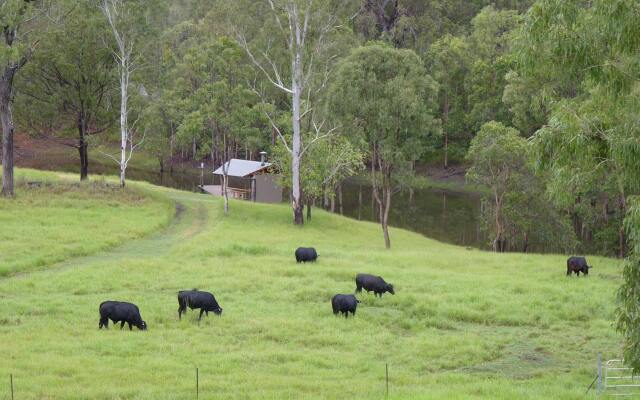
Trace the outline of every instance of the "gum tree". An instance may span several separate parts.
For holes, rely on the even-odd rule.
[[[373,195],[379,207],[379,215],[386,247],[390,248],[391,244],[388,229],[388,218],[393,194],[398,183],[398,178],[413,173],[412,164],[426,151],[428,138],[439,131],[439,124],[432,116],[437,107],[435,101],[438,91],[437,84],[427,73],[420,58],[411,50],[400,50],[381,43],[373,43],[353,50],[340,64],[330,89],[329,98],[332,112],[342,122],[344,131],[353,132],[353,141],[367,147],[370,164]]]
[[[2,187],[1,196],[14,196],[14,178],[13,169],[14,165],[13,152],[13,145],[14,125],[12,115],[11,104],[13,93],[13,85],[14,79],[19,70],[23,68],[31,57],[36,43],[31,41],[26,26],[37,22],[36,18],[41,11],[38,6],[38,2],[31,0],[5,0],[0,3],[0,23],[3,28],[0,51],[0,122],[2,126]]]
[[[261,78],[265,79],[273,93],[271,97],[281,101],[283,95],[291,109],[288,129],[279,123],[275,117],[268,115],[272,127],[289,154],[291,171],[291,201],[294,217],[294,224],[303,225],[303,204],[301,180],[301,160],[306,150],[315,142],[328,136],[332,131],[321,117],[317,115],[314,103],[327,85],[336,53],[335,44],[340,42],[331,37],[340,29],[338,10],[345,8],[343,1],[286,0],[236,1],[235,2],[240,9],[236,9],[236,32],[239,44],[245,49]],[[303,126],[306,123],[315,135],[303,144]],[[253,88],[268,102],[265,88]],[[265,22],[256,25],[256,20]],[[240,15],[249,18],[243,20]]]

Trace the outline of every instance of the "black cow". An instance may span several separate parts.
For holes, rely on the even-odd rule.
[[[382,277],[366,274],[357,274],[356,279],[356,291],[357,293],[361,292],[363,288],[368,292],[373,291],[375,295],[379,295],[381,298],[383,293],[388,292],[393,295],[395,294],[394,289],[392,284],[386,283]]]
[[[570,257],[567,261],[567,271],[566,275],[569,276],[574,273],[579,276],[581,271],[584,275],[588,275],[589,269],[593,267],[587,265],[586,259],[583,257]]]
[[[191,309],[200,309],[200,314],[198,320],[201,320],[203,312],[208,316],[209,310],[217,315],[221,315],[223,310],[217,302],[213,294],[195,289],[190,290],[180,291],[178,294],[178,299],[179,307],[178,311],[179,315],[179,319],[181,319],[181,314],[186,312],[187,306]]]
[[[297,263],[304,262],[302,263],[311,262],[315,262],[317,259],[318,255],[315,249],[316,248],[309,248],[299,247],[295,252],[296,261]]]
[[[99,323],[99,328],[104,327],[108,329],[108,323],[109,319],[113,321],[114,324],[121,323],[121,330],[126,322],[132,331],[132,326],[136,326],[139,330],[146,330],[147,326],[146,322],[142,320],[138,307],[134,304],[126,302],[112,301],[106,301],[101,303],[99,307],[100,318]]]
[[[332,298],[332,307],[334,315],[336,315],[339,313],[343,313],[346,319],[348,317],[348,313],[351,312],[353,316],[355,316],[357,305],[360,301],[353,295],[337,294]]]

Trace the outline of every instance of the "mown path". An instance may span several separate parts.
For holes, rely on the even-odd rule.
[[[170,223],[161,230],[144,237],[136,239],[109,249],[103,250],[91,255],[72,258],[37,270],[22,272],[0,278],[0,281],[24,277],[46,272],[59,272],[75,268],[82,268],[106,261],[114,263],[132,257],[138,258],[157,257],[169,254],[175,245],[190,239],[202,232],[209,220],[206,204],[208,199],[204,198],[200,199],[195,195],[170,192],[168,196],[175,204],[175,213]]]

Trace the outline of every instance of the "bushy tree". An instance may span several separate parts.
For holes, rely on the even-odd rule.
[[[539,169],[549,172],[548,191],[552,198],[560,205],[576,215],[576,231],[589,235],[595,230],[606,232],[611,224],[617,225],[617,239],[609,238],[617,241],[617,252],[621,256],[625,255],[626,241],[622,221],[627,210],[627,196],[639,191],[640,155],[640,126],[637,122],[639,72],[636,61],[640,53],[640,42],[637,38],[640,31],[637,15],[637,3],[633,1],[583,1],[567,2],[552,0],[541,0],[534,5],[525,16],[524,26],[518,40],[518,74],[529,82],[540,77],[547,77],[539,81],[538,95],[548,110],[548,124],[534,135],[538,150]],[[603,29],[593,29],[594,25]]]
[[[374,196],[379,207],[380,220],[387,249],[391,244],[388,229],[388,218],[392,197],[398,176],[413,173],[412,162],[420,158],[426,149],[429,137],[439,132],[439,123],[433,117],[438,88],[436,83],[426,72],[421,59],[412,50],[399,50],[380,43],[373,43],[356,49],[341,62],[330,90],[331,111],[343,124],[343,129],[353,134],[354,142],[363,144],[367,150],[371,166],[371,178]]]
[[[311,208],[319,198],[334,198],[337,186],[347,178],[357,175],[364,168],[363,159],[364,155],[361,149],[355,145],[344,135],[332,135],[332,136],[316,143],[305,154],[301,161],[301,179],[302,191],[307,208],[307,219],[311,220]],[[274,162],[283,175],[283,185],[290,181],[288,175],[290,159],[281,146],[275,146]]]
[[[25,74],[15,83],[20,94],[17,100],[16,114],[19,116],[21,128],[33,134],[41,134],[57,138],[76,137],[76,142],[73,146],[78,150],[80,179],[87,179],[89,172],[89,153],[90,137],[107,129],[111,124],[114,118],[116,76],[111,53],[107,45],[109,32],[107,24],[97,8],[89,3],[70,0],[60,0],[51,10],[51,14],[62,16],[60,23],[52,26],[39,37],[39,47],[31,63],[26,66]]]
[[[491,209],[493,238],[492,245],[494,251],[506,251],[507,222],[504,210],[507,195],[516,187],[526,172],[527,145],[525,140],[521,138],[517,130],[505,126],[498,122],[491,122],[484,124],[472,141],[466,158],[471,162],[471,166],[467,172],[467,179],[473,183],[477,183],[490,188],[491,192],[490,211]]]

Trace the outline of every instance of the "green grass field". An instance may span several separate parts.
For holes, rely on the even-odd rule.
[[[385,394],[385,362],[389,365],[391,399],[582,399],[594,376],[598,351],[606,359],[620,356],[620,338],[612,324],[621,267],[617,260],[588,257],[594,268],[588,278],[565,278],[565,255],[495,254],[446,245],[403,230],[391,229],[392,251],[385,250],[379,226],[318,211],[304,228],[292,226],[289,207],[232,202],[230,217],[223,217],[221,201],[211,197],[137,184],[123,192],[98,193],[95,184],[69,188],[69,183],[38,189],[20,188],[17,201],[0,200],[3,238],[12,245],[2,243],[0,262],[5,265],[8,256],[24,273],[0,277],[0,399],[10,399],[9,374],[13,374],[17,399],[195,399],[195,368],[200,371],[200,398],[277,399],[321,398],[336,399],[383,399]],[[353,293],[357,272],[380,274],[396,287],[396,295],[377,298],[364,292],[355,318],[334,317],[329,300],[335,293]],[[107,299],[135,302],[149,326],[149,331],[98,330],[98,304]],[[213,292],[225,311],[221,317],[211,315],[198,324],[194,311],[178,321],[176,292],[195,287]],[[297,246],[316,246],[321,260],[313,265],[297,265],[292,254]],[[92,225],[81,233],[64,206],[88,212],[82,216]],[[96,253],[80,257],[69,245]],[[39,173],[55,183],[59,175]],[[42,265],[32,260],[52,260]]]

